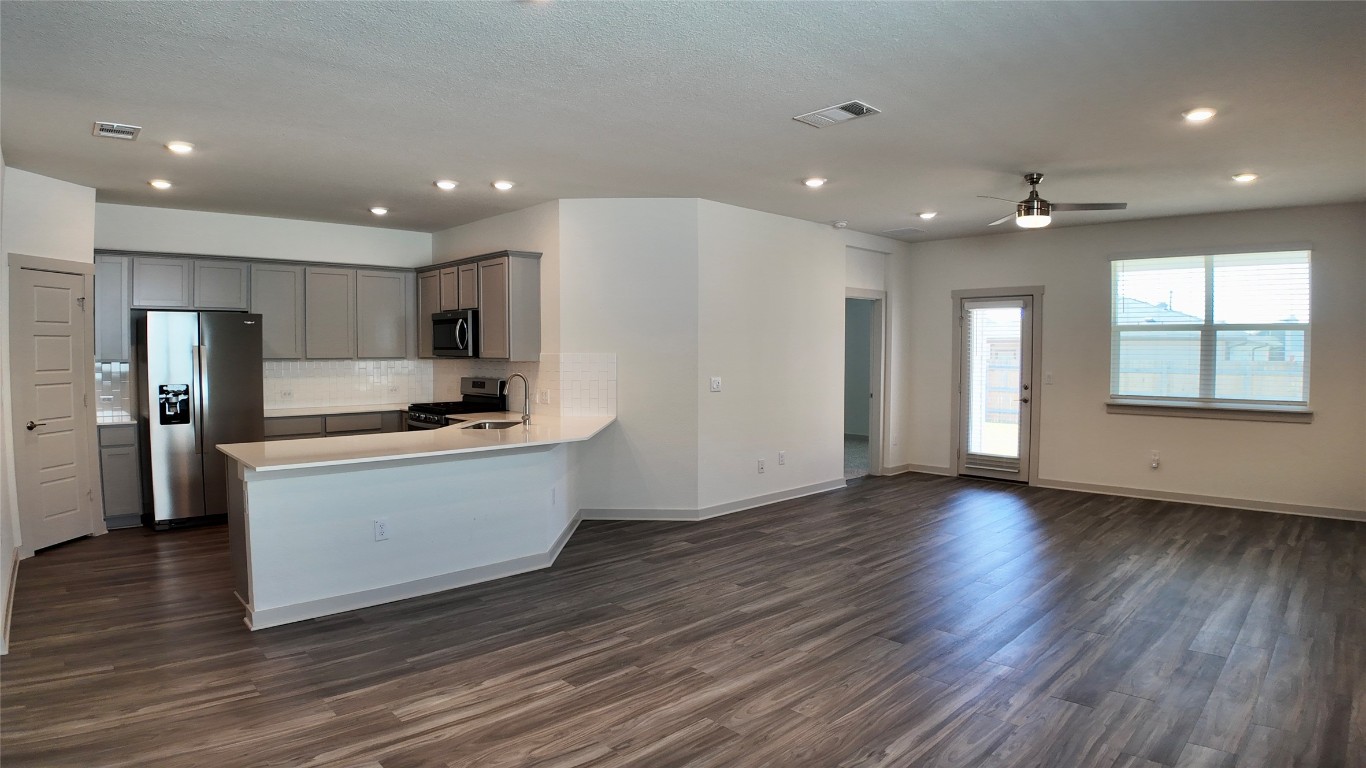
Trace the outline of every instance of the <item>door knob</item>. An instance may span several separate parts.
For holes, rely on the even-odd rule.
[[[46,426],[46,423],[36,423],[31,420],[27,422],[26,427],[27,430],[32,431],[41,426]]]

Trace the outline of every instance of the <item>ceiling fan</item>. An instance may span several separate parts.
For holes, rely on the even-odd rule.
[[[1053,203],[1039,196],[1037,185],[1044,175],[1036,172],[1026,173],[1023,179],[1032,187],[1029,196],[1024,200],[1016,202],[996,197],[979,195],[978,197],[1016,203],[1016,212],[990,223],[988,226],[994,226],[1014,218],[1018,226],[1025,228],[1038,228],[1047,226],[1051,220],[1051,212],[1060,211],[1111,210],[1122,210],[1127,208],[1127,203]]]

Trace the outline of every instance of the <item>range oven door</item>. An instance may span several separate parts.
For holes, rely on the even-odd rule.
[[[437,357],[476,357],[476,331],[477,311],[470,309],[441,312],[432,315],[433,331],[433,354]]]

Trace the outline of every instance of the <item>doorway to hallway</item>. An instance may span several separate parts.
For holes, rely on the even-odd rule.
[[[844,455],[844,476],[847,481],[873,474],[882,474],[881,462],[883,302],[879,292],[865,291],[858,292],[877,296],[852,295],[856,292],[852,289],[846,298],[845,317]]]

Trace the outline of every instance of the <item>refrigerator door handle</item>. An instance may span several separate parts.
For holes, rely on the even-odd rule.
[[[203,407],[204,399],[202,389],[202,346],[196,344],[192,349],[192,394],[190,406],[193,410],[191,420],[194,434],[195,454],[203,454]]]

